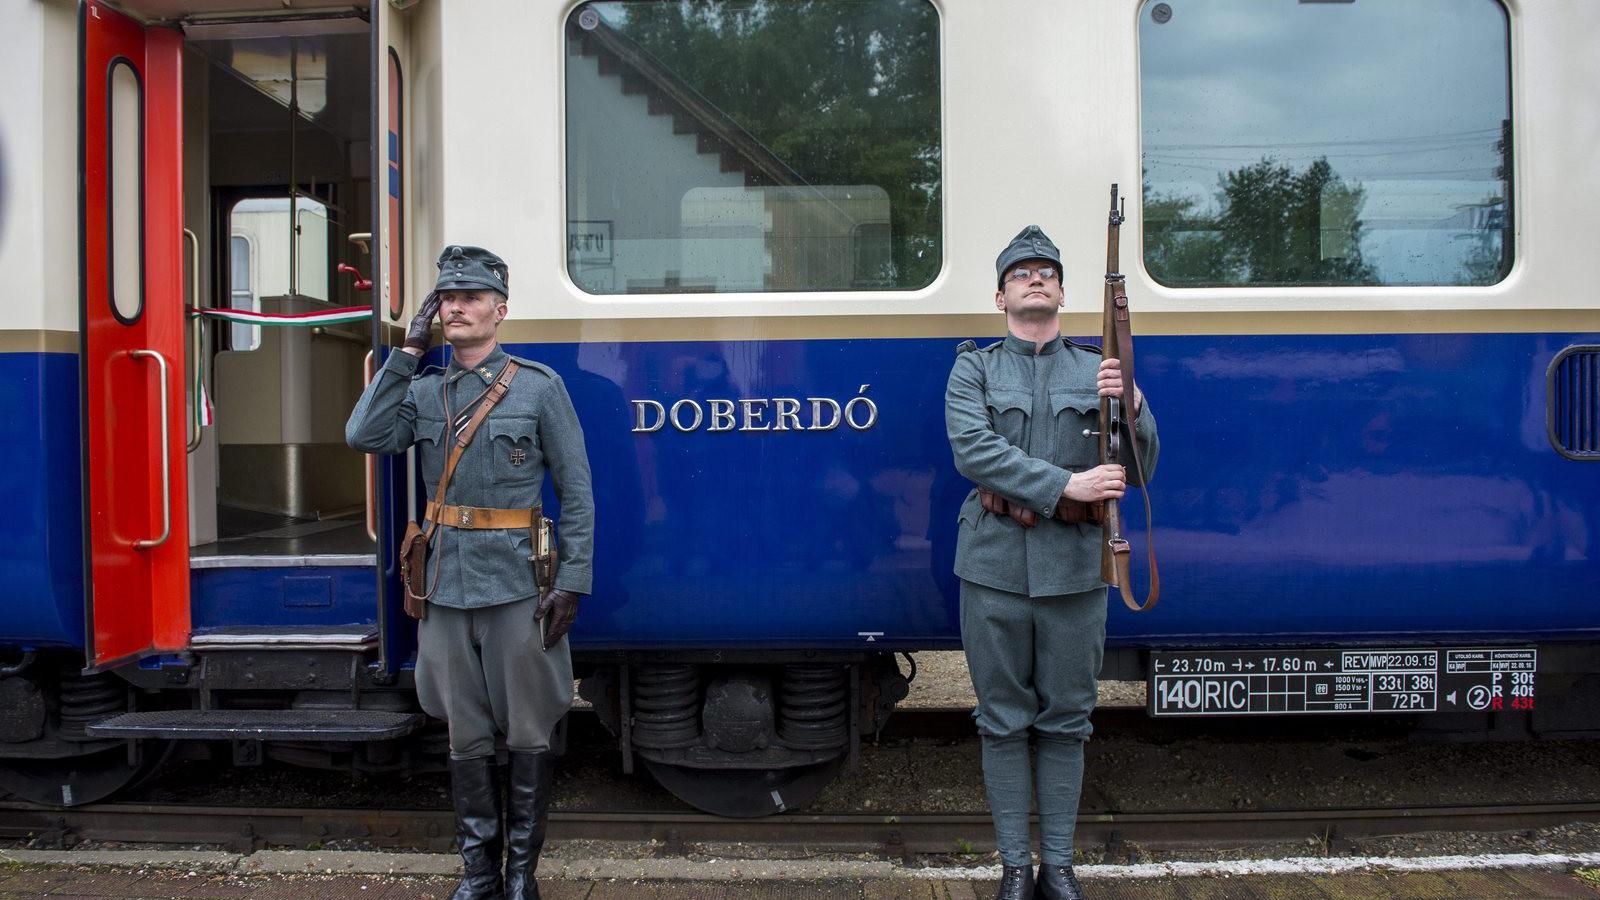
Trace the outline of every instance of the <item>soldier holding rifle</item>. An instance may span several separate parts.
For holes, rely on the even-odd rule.
[[[421,619],[415,679],[420,703],[429,714],[448,721],[453,799],[465,875],[452,900],[538,898],[534,873],[544,841],[553,776],[552,731],[572,703],[572,666],[566,636],[581,597],[591,589],[594,506],[582,430],[561,377],[540,363],[507,355],[497,341],[498,327],[507,314],[508,268],[496,255],[477,247],[450,246],[440,255],[438,281],[412,323],[403,348],[393,353],[358,402],[347,424],[347,442],[362,452],[394,454],[418,445],[418,468],[433,498],[407,581],[407,612]],[[554,573],[541,552],[540,488],[549,471],[563,511],[559,563]],[[436,315],[454,352],[447,368],[417,372]],[[495,757],[497,732],[505,735],[510,760],[508,785],[503,789]]]
[[[1118,359],[1103,358],[1098,348],[1063,339],[1058,314],[1065,303],[1060,253],[1038,226],[1028,226],[998,256],[995,307],[1006,316],[1008,337],[981,350],[971,341],[961,344],[946,390],[946,424],[957,470],[977,484],[960,509],[955,570],[960,579],[961,632],[976,695],[985,785],[1003,865],[1001,900],[1040,898],[1082,897],[1072,866],[1073,837],[1083,775],[1083,761],[1104,647],[1108,584],[1102,580],[1101,549],[1108,506],[1123,496],[1132,468],[1101,459],[1101,397],[1132,401],[1121,428],[1124,447],[1135,434],[1143,472],[1152,473],[1159,448],[1154,418],[1137,386],[1125,383]],[[1036,880],[1030,859],[1029,811],[1036,795],[1040,819],[1042,865]],[[1036,740],[1037,768],[1030,767],[1029,735]]]

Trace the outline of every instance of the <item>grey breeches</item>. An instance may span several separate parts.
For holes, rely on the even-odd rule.
[[[566,637],[548,651],[542,648],[539,626],[534,617],[537,598],[529,598],[512,603],[473,609],[460,609],[429,604],[427,617],[419,623],[419,647],[415,678],[419,700],[427,714],[447,721],[451,754],[455,758],[479,757],[494,754],[496,731],[505,735],[508,749],[519,751],[548,750],[551,732],[572,703],[572,665]]]
[[[1046,864],[1070,866],[1083,771],[1083,745],[1092,731],[1089,718],[1097,699],[1097,678],[1103,657],[1107,607],[1105,587],[1070,595],[1032,598],[961,581],[962,637],[978,702],[976,713],[982,744],[985,785],[1000,854],[1006,865],[1030,864],[1028,812],[1036,799],[1040,817],[1041,855]],[[1037,763],[1030,768],[1029,735],[1037,739]]]
[[[1104,587],[1075,594],[1032,598],[961,581],[961,636],[977,698],[978,729],[981,734],[1005,738],[1035,733],[1087,740],[1092,730],[1088,717],[1097,700],[1097,679],[1104,653],[1107,591]]]

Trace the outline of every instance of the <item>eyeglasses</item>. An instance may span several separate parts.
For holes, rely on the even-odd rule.
[[[1011,270],[1007,280],[1018,282],[1026,282],[1031,281],[1035,274],[1043,281],[1049,281],[1058,277],[1058,273],[1055,267],[1050,265],[1042,265],[1037,267],[1019,266]]]

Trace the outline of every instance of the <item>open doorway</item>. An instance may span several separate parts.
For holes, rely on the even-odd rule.
[[[203,112],[213,278],[212,306],[278,316],[324,312],[371,303],[353,275],[337,271],[341,262],[364,272],[367,260],[353,237],[370,233],[370,42],[363,22],[352,19],[346,30],[323,34],[237,36],[189,41],[191,68],[205,84],[204,103],[191,103],[190,114]],[[222,320],[211,326],[210,405],[215,472],[213,496],[192,499],[216,510],[214,534],[191,550],[197,568],[234,557],[366,557],[349,563],[370,565],[374,547],[366,527],[366,459],[344,445],[343,423],[361,390],[370,334],[367,321],[302,327]]]

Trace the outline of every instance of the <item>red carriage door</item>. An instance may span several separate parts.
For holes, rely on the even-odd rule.
[[[148,27],[92,0],[80,6],[82,51],[80,195],[84,429],[90,571],[87,652],[91,667],[101,668],[150,653],[186,648],[190,629],[183,370],[184,360],[181,152],[181,35],[174,30]]]

